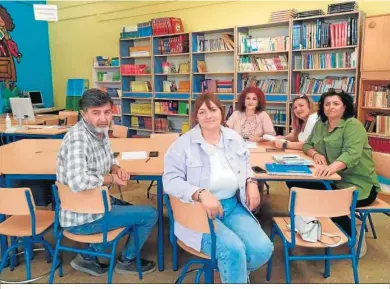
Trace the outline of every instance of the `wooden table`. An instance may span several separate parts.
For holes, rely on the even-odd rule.
[[[50,114],[44,114],[42,115],[38,114],[36,115],[35,116],[35,121],[23,121],[22,124],[25,125],[36,125],[43,124],[47,121],[60,119],[58,115]],[[2,114],[1,116],[0,114],[0,124],[6,123],[6,114]],[[12,114],[9,114],[11,119],[12,125],[17,125],[20,123],[12,117]]]
[[[36,139],[37,138],[43,138],[62,139],[69,129],[69,127],[63,126],[53,127],[55,126],[37,125],[26,125],[11,132],[7,131],[5,124],[0,124],[0,137],[3,136],[5,137],[5,144],[11,143],[21,139],[32,138]]]

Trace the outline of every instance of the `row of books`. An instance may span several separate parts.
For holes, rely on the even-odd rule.
[[[369,136],[368,139],[369,144],[372,148],[374,151],[379,152],[386,153],[390,153],[390,139],[377,137]]]
[[[137,26],[123,26],[121,34],[121,38],[129,38],[144,37],[151,36],[152,34],[152,21],[145,21],[147,22],[137,23]]]
[[[131,92],[152,92],[152,86],[150,81],[130,81],[130,85],[129,88]]]
[[[153,125],[152,119],[151,117],[135,116],[131,116],[131,127],[134,128],[138,128],[152,130],[152,123]]]
[[[186,35],[181,35],[172,37],[164,38],[158,40],[158,53],[161,54],[169,54],[188,53],[189,51],[189,38],[188,34],[184,34]]]
[[[98,72],[97,73],[97,81],[120,81],[120,73],[117,71],[103,71],[105,72],[100,71]]]
[[[120,70],[122,75],[126,75],[145,74],[149,74],[150,72],[150,71],[149,67],[145,64],[122,64]]]
[[[357,18],[349,17],[347,21],[343,21],[336,23],[325,22],[320,19],[317,19],[316,23],[311,23],[295,24],[293,27],[293,49],[307,49],[331,47],[342,47],[350,45],[357,45],[358,34],[357,31],[358,27]]]
[[[190,92],[190,81],[188,80],[183,81],[179,81],[179,86],[177,86],[177,82],[174,80],[164,80],[163,83],[163,92],[181,92],[186,93]]]
[[[120,98],[122,96],[122,92],[121,90],[117,88],[107,87],[103,87],[99,88],[99,89],[105,92],[107,92],[108,95],[113,98]]]
[[[207,39],[205,39],[205,36],[198,35],[196,38],[197,38],[197,50],[198,52],[211,51],[230,51],[234,50],[234,36],[231,34],[224,33],[221,37],[217,38]]]
[[[317,94],[321,94],[328,91],[328,88],[341,89],[348,93],[353,94],[355,93],[355,77],[341,77],[329,76],[323,79],[312,78],[308,76],[304,75],[301,78],[299,73],[296,74],[295,85],[296,93]]]
[[[320,69],[325,68],[323,69],[342,68],[356,68],[356,51],[351,52],[345,51],[343,52],[337,52],[315,53],[302,53],[302,55],[296,55],[294,58],[294,69]]]
[[[286,110],[280,109],[266,109],[266,111],[269,115],[273,123],[274,124],[281,125],[285,125],[286,123]]]
[[[390,98],[389,94],[390,92],[390,88],[387,86],[370,86],[367,88],[369,89],[364,91],[364,106],[368,107],[385,108],[390,108]]]
[[[239,42],[239,53],[251,53],[262,52],[285,51],[289,50],[289,36],[265,37],[254,37],[250,35],[239,32],[238,36]]]
[[[200,82],[201,88],[201,92],[221,93],[233,93],[234,89],[234,81],[232,80],[218,80],[206,79]]]
[[[154,102],[155,114],[160,114],[158,113],[165,114],[177,114],[188,115],[189,111],[189,106],[188,102],[176,101],[158,101]]]
[[[152,104],[150,103],[131,103],[130,106],[130,113],[134,114],[138,114],[151,115],[152,113]]]
[[[162,65],[162,73],[165,74],[170,74],[175,73],[179,74],[190,73],[190,63],[188,62],[180,63],[178,68],[176,68],[175,63],[171,62],[163,62]]]
[[[119,58],[117,57],[112,57],[112,58],[104,56],[95,56],[93,60],[93,64],[96,68],[97,66],[102,67],[119,66]]]
[[[261,71],[271,71],[288,70],[288,61],[286,55],[279,55],[274,57],[270,56],[259,57],[251,56],[241,56],[239,59],[238,69],[240,72]]]
[[[163,132],[167,132],[171,130],[170,129],[169,120],[165,118],[156,118],[155,121],[155,131]]]
[[[160,18],[152,19],[151,23],[153,36],[154,35],[160,35],[173,34],[180,33],[184,32],[183,24],[181,19],[180,18],[172,17],[163,17],[165,18]]]
[[[366,117],[366,119],[364,125],[366,131],[371,133],[374,132],[378,134],[383,135],[390,136],[390,115],[380,114],[371,114]]]
[[[245,88],[251,86],[255,86],[259,88],[265,93],[287,93],[288,89],[288,80],[286,79],[256,79],[256,77],[243,77],[242,82],[242,87]]]

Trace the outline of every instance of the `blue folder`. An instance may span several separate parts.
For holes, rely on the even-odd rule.
[[[273,175],[298,175],[311,176],[312,172],[311,171],[307,165],[286,165],[274,163],[267,163],[266,166],[266,170],[268,174]]]

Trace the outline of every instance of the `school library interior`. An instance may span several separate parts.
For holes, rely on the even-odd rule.
[[[390,2],[378,1],[35,1],[2,1],[0,9],[0,283],[13,284],[112,284],[305,284],[390,284],[390,102]]]

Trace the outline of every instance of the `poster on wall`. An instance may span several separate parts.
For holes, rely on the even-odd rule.
[[[22,55],[19,51],[16,42],[12,40],[10,33],[15,29],[15,25],[10,14],[9,13],[6,8],[0,5],[0,81],[5,81],[14,82],[17,78],[15,65],[15,61],[19,63],[21,61]]]

